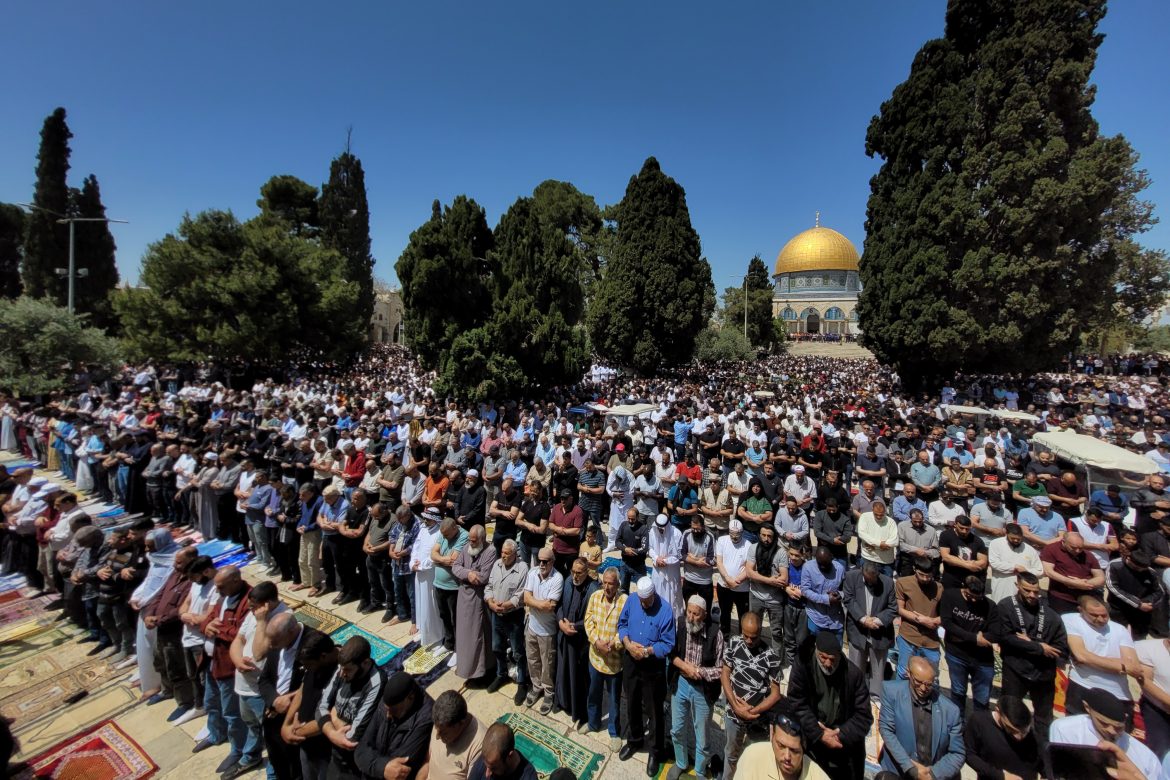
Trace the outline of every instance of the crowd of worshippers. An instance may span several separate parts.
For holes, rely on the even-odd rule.
[[[52,400],[40,429],[8,401],[2,443],[142,517],[109,530],[93,524],[73,492],[22,469],[0,476],[5,522],[3,564],[61,600],[98,652],[138,666],[148,703],[174,699],[173,723],[206,716],[209,735],[194,748],[231,745],[219,770],[232,777],[268,761],[274,777],[417,777],[429,760],[433,776],[521,777],[532,771],[503,729],[485,730],[480,757],[454,756],[460,733],[408,676],[385,677],[360,637],[339,648],[296,620],[279,598],[276,579],[323,606],[352,603],[387,624],[409,623],[411,641],[448,652],[455,675],[493,694],[510,685],[515,707],[567,715],[578,733],[606,733],[620,761],[645,751],[647,770],[727,777],[861,777],[877,701],[882,769],[900,777],[957,777],[966,763],[981,777],[1039,777],[1072,746],[1089,747],[1124,776],[1157,778],[1170,747],[1170,650],[1166,593],[1170,554],[1170,501],[1161,472],[1140,484],[1087,490],[1082,475],[1032,444],[1035,431],[1073,426],[1166,462],[1165,386],[1150,377],[1057,376],[1028,380],[964,379],[932,400],[900,394],[897,378],[870,361],[783,357],[755,367],[764,377],[744,380],[744,366],[681,370],[662,380],[583,385],[548,401],[462,407],[429,394],[426,377],[402,362],[382,371],[381,387],[360,376],[316,384],[258,381],[248,392],[199,381],[163,393],[150,370],[135,371],[112,404],[95,391]],[[220,567],[171,535],[186,527],[246,546],[269,580],[250,586],[234,566]],[[1036,424],[978,428],[945,409],[956,399],[1035,411]],[[656,409],[641,419],[582,414],[574,403],[641,401]],[[1053,718],[1058,684],[1067,717]],[[1129,735],[1140,712],[1145,742]]]

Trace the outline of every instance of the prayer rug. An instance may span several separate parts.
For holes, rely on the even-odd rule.
[[[295,614],[300,622],[327,634],[331,634],[347,623],[343,619],[315,606],[306,603],[295,609]]]
[[[152,776],[158,771],[158,766],[150,758],[147,753],[111,720],[107,720],[50,748],[29,761],[29,769],[16,778],[53,778],[57,780],[143,780]]]
[[[4,605],[23,597],[19,590],[11,590],[1,593],[0,594],[0,605]]]
[[[0,672],[30,656],[42,653],[77,638],[81,635],[80,631],[70,626],[59,626],[30,637],[26,640],[7,643],[0,646]]]
[[[406,671],[412,675],[419,686],[424,689],[448,671],[447,663],[442,663],[447,657],[448,651],[440,649],[443,655],[437,656],[432,652],[421,649],[417,640],[409,643],[398,652],[383,668],[387,676],[399,671]]]
[[[343,645],[351,636],[361,636],[369,642],[371,649],[371,655],[376,664],[381,667],[401,652],[400,648],[385,640],[352,624],[348,623],[331,633],[330,638],[339,646]]]
[[[35,719],[53,712],[61,707],[64,699],[83,690],[92,693],[113,682],[129,675],[132,669],[115,670],[107,659],[91,659],[50,678],[38,681],[37,685],[25,688],[0,700],[0,715],[16,720],[21,726],[25,726]]]
[[[506,713],[498,719],[512,728],[515,735],[516,748],[531,762],[542,780],[546,780],[557,768],[566,767],[580,780],[593,780],[605,759],[602,755],[591,751],[545,724],[525,714],[519,713]]]
[[[0,604],[0,626],[26,619],[43,617],[47,614],[46,606],[59,597],[54,595],[49,595],[41,597],[20,599],[9,603]]]
[[[52,620],[39,620],[35,618],[30,618],[4,627],[0,632],[0,645],[21,641],[26,641],[39,634],[49,631],[52,627]]]

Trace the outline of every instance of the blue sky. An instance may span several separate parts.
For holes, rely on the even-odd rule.
[[[71,184],[92,172],[98,176],[110,217],[131,220],[114,228],[122,277],[135,279],[145,246],[174,230],[182,214],[215,207],[252,217],[260,185],[273,174],[291,174],[320,185],[352,125],[354,150],[365,166],[377,277],[394,282],[393,267],[412,230],[428,217],[431,201],[467,193],[486,207],[492,225],[511,202],[548,177],[570,181],[605,204],[616,202],[648,154],[686,188],[691,215],[721,292],[758,252],[770,265],[786,239],[813,224],[814,212],[861,248],[868,181],[878,164],[863,154],[866,123],[907,73],[920,44],[943,33],[944,0],[838,0],[736,3],[684,2],[311,3],[307,2],[9,3],[0,40],[0,58],[7,76],[0,111],[0,201],[29,201],[42,118],[62,104],[74,133]],[[1170,200],[1170,102],[1168,94],[1170,5],[1162,0],[1116,0],[1106,19],[1095,79],[1099,89],[1095,112],[1105,133],[1123,132],[1137,148],[1155,183],[1147,193],[1165,219]],[[1170,225],[1159,225],[1144,238],[1149,246],[1170,248]]]

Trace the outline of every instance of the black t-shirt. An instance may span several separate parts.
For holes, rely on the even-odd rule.
[[[945,550],[950,554],[965,560],[974,560],[981,554],[987,555],[987,547],[983,540],[973,533],[969,533],[966,539],[961,539],[953,528],[947,528],[939,535],[939,544],[940,552]],[[941,581],[945,588],[959,588],[966,577],[972,574],[981,575],[959,567],[949,567],[944,564]],[[982,576],[987,576],[985,570]]]
[[[492,518],[495,523],[495,529],[493,535],[493,540],[515,538],[517,529],[514,519],[504,518],[494,514]],[[497,494],[495,501],[496,508],[500,510],[521,506],[521,502],[528,503],[523,497],[519,489],[513,488],[510,495],[501,490]]]
[[[542,521],[549,519],[551,511],[550,506],[546,501],[536,501],[525,499],[521,505],[521,513],[525,521],[534,525],[540,525]],[[547,534],[537,534],[524,529],[521,533],[521,540],[531,548],[542,547],[546,540]],[[514,535],[515,528],[513,525],[512,534]]]
[[[721,449],[725,452],[730,454],[725,459],[725,465],[732,466],[743,460],[743,454],[747,449],[745,444],[738,439],[729,439],[721,444]]]
[[[819,467],[823,466],[825,459],[824,454],[809,448],[803,448],[799,454],[799,459],[813,467]]]

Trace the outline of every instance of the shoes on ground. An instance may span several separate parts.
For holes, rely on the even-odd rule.
[[[205,716],[206,712],[202,708],[196,707],[192,707],[186,711],[183,715],[173,721],[173,725],[178,726],[199,718]]]
[[[166,719],[168,723],[173,723],[188,712],[192,708],[184,705],[178,705]]]
[[[147,706],[152,706],[162,702],[173,698],[173,696],[161,691],[149,697],[146,701]]]

